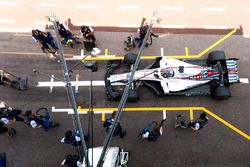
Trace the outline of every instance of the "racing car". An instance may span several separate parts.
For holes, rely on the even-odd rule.
[[[148,66],[144,69],[136,71],[130,89],[128,96],[128,101],[135,101],[139,100],[139,95],[137,89],[142,85],[151,89],[159,96],[182,95],[186,96],[205,95],[210,95],[214,99],[220,100],[229,98],[231,94],[229,86],[234,83],[240,82],[238,73],[237,62],[237,58],[226,59],[224,51],[214,51],[208,54],[208,60],[187,60],[183,61],[178,59],[167,58],[166,56],[162,57],[158,57]],[[122,83],[126,84],[130,76],[130,72],[119,74],[112,74],[115,68],[119,67],[121,63],[118,61],[110,61],[107,66],[107,71],[105,77],[105,84],[108,100],[115,101],[120,99],[120,93],[113,88],[116,83]],[[133,53],[129,53],[124,56],[124,63],[132,67],[135,62],[137,55]]]

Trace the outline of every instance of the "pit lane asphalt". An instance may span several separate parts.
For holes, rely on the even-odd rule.
[[[240,166],[244,167],[250,165],[250,152],[249,141],[217,121],[211,116],[208,124],[203,130],[194,133],[189,129],[184,130],[180,129],[176,130],[173,128],[174,118],[178,113],[183,113],[186,117],[190,116],[188,112],[176,112],[172,111],[168,112],[168,120],[164,123],[163,135],[158,141],[150,143],[140,140],[137,136],[139,131],[150,122],[154,120],[160,121],[162,117],[162,112],[124,112],[121,121],[123,126],[127,131],[127,135],[122,139],[114,137],[112,141],[112,146],[119,146],[131,152],[129,166],[136,167],[195,166]],[[63,136],[65,131],[73,128],[71,116],[64,113],[52,113],[53,117],[55,121],[61,123],[60,127],[55,128],[46,132],[41,129],[32,129],[20,123],[14,125],[18,133],[14,138],[10,138],[5,135],[0,135],[0,152],[7,152],[8,167],[25,167],[29,166],[44,167],[51,167],[58,166],[67,153],[76,153],[76,150],[70,146],[60,144],[60,140]],[[61,66],[47,56],[43,55],[15,55],[1,54],[0,67],[13,73],[19,76],[26,74],[29,78],[29,87],[28,91],[21,92],[5,86],[0,86],[1,100],[5,101],[14,108],[19,108],[23,110],[31,109],[35,110],[41,107],[69,108],[68,99],[64,88],[54,88],[52,94],[49,94],[49,88],[37,88],[36,86],[38,81],[49,81],[49,77],[32,73],[34,68],[46,73],[53,74],[57,77],[63,79],[63,71]],[[126,107],[169,107],[202,106],[207,108],[246,133],[250,134],[249,124],[250,116],[249,110],[250,106],[250,89],[249,84],[236,84],[231,87],[232,98],[222,101],[215,101],[208,97],[157,97],[152,91],[142,87],[139,89],[140,97],[140,101],[136,103],[127,103]],[[154,39],[153,45],[145,49],[143,55],[160,55],[160,48],[163,47],[165,55],[176,55],[185,53],[185,46],[189,47],[190,54],[194,54],[198,53],[222,37],[219,35],[169,35],[163,38]],[[228,58],[233,57],[241,58],[238,63],[239,67],[240,77],[245,78],[250,78],[249,70],[250,60],[249,56],[250,50],[250,40],[236,35],[231,37],[219,45],[213,50],[224,50]],[[0,52],[41,52],[30,37],[20,36],[13,36],[15,34],[1,33],[0,38]],[[109,54],[121,55],[125,54],[123,42],[128,33],[96,32],[98,48],[102,49],[109,48]],[[81,65],[77,67],[72,76],[73,81],[75,78],[75,74],[80,74],[80,80],[103,80],[106,62],[98,62],[98,72],[91,74]],[[95,87],[93,91],[94,107],[117,107],[118,102],[107,102],[105,95],[105,91],[103,87]],[[94,146],[99,146],[103,143],[105,132],[102,126],[101,115],[94,115]],[[75,94],[77,103],[83,107],[88,107],[89,99],[89,88],[83,87],[79,87],[79,94]],[[81,45],[74,49],[64,47],[64,53],[75,53],[79,56]],[[82,114],[81,119],[85,133],[88,127],[88,117]],[[145,66],[150,61],[142,61],[141,67]],[[201,112],[194,112],[194,118],[198,117]],[[73,66],[74,62],[68,62],[68,67]],[[120,72],[127,69],[121,68]],[[207,54],[202,57],[206,58]]]

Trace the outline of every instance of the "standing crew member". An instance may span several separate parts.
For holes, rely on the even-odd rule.
[[[53,36],[52,36],[50,32],[44,32],[37,29],[36,30],[32,30],[32,38],[41,45],[41,49],[42,49],[44,53],[48,53],[46,52],[52,53],[54,54],[58,48],[57,47],[54,42]],[[51,45],[51,49],[50,47]]]
[[[111,117],[106,119],[104,123],[103,122],[103,126],[106,128],[106,132],[109,132],[111,129],[114,123],[115,112],[113,112]],[[126,131],[124,131],[123,132],[122,127],[119,121],[114,132],[114,136],[115,136],[119,135],[122,139],[126,134]]]
[[[90,26],[83,26],[85,25],[81,26],[80,32],[83,37],[88,40],[92,40],[90,41],[95,42],[96,40],[95,36],[94,35],[94,31],[92,27]]]
[[[147,31],[149,27],[149,26],[146,22],[145,24],[146,18],[143,18],[140,26],[137,31],[139,37],[137,37],[136,36],[135,41],[138,45],[138,47],[142,47],[141,46],[146,35]],[[150,39],[150,43],[146,43],[146,45],[144,46],[148,47],[148,45],[152,45],[152,36],[157,37],[159,36],[155,34],[151,31],[150,32],[150,37],[149,35]]]
[[[155,121],[154,121],[148,125],[148,126],[144,128],[141,134],[141,136],[143,139],[147,139],[149,141],[156,141],[161,135],[162,137],[163,130],[162,125],[163,127],[163,122],[166,120],[162,120],[160,124],[160,125]]]

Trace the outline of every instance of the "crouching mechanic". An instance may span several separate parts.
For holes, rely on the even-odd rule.
[[[200,117],[195,121],[191,121],[188,125],[193,131],[197,131],[202,129],[207,123],[209,119],[207,118],[209,117],[207,117],[205,112],[204,111],[201,115],[200,113]]]
[[[76,147],[77,146],[81,146],[82,144],[82,143],[79,132],[77,131],[73,133],[71,130],[69,130],[65,132],[65,136],[61,139],[61,143],[70,144]],[[88,137],[84,135],[84,138],[87,143],[88,146]]]
[[[82,163],[79,157],[80,156],[69,154],[67,155],[66,155],[64,160],[62,162],[60,166],[63,167],[83,167]]]
[[[51,128],[52,127],[56,127],[60,125],[57,123],[52,122],[52,120],[49,114],[46,114],[46,116],[42,116],[34,113],[30,110],[27,110],[25,113],[25,115],[27,119],[29,125],[33,128],[42,128],[43,126],[44,130],[47,130]]]
[[[69,28],[67,25],[59,23],[60,22],[56,22],[58,30],[58,32],[60,36],[63,40],[60,42],[66,46],[68,46],[69,45],[72,49],[73,47],[73,40],[76,43],[81,43],[77,41],[76,40],[76,39],[73,34],[73,33]]]
[[[160,124],[160,125],[155,121],[154,121],[147,126],[142,130],[141,134],[140,134],[143,139],[147,139],[149,141],[156,141],[161,135],[162,137],[163,130],[162,125],[163,127],[163,122],[166,120],[162,120]]]

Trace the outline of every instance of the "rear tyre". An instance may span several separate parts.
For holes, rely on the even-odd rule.
[[[136,60],[137,56],[137,54],[131,53],[127,53],[124,57],[124,64],[129,65],[134,64]]]
[[[128,93],[128,101],[131,102],[137,102],[139,99],[139,95],[137,91],[135,90],[130,89]]]
[[[225,61],[226,59],[226,57],[224,51],[214,51],[210,53],[209,52],[208,59],[208,64],[210,65],[214,65],[219,61]]]
[[[217,87],[213,89],[212,88],[212,93],[211,91],[213,99],[217,100],[228,99],[230,96],[231,98],[231,95],[230,88],[225,86],[221,86]]]

